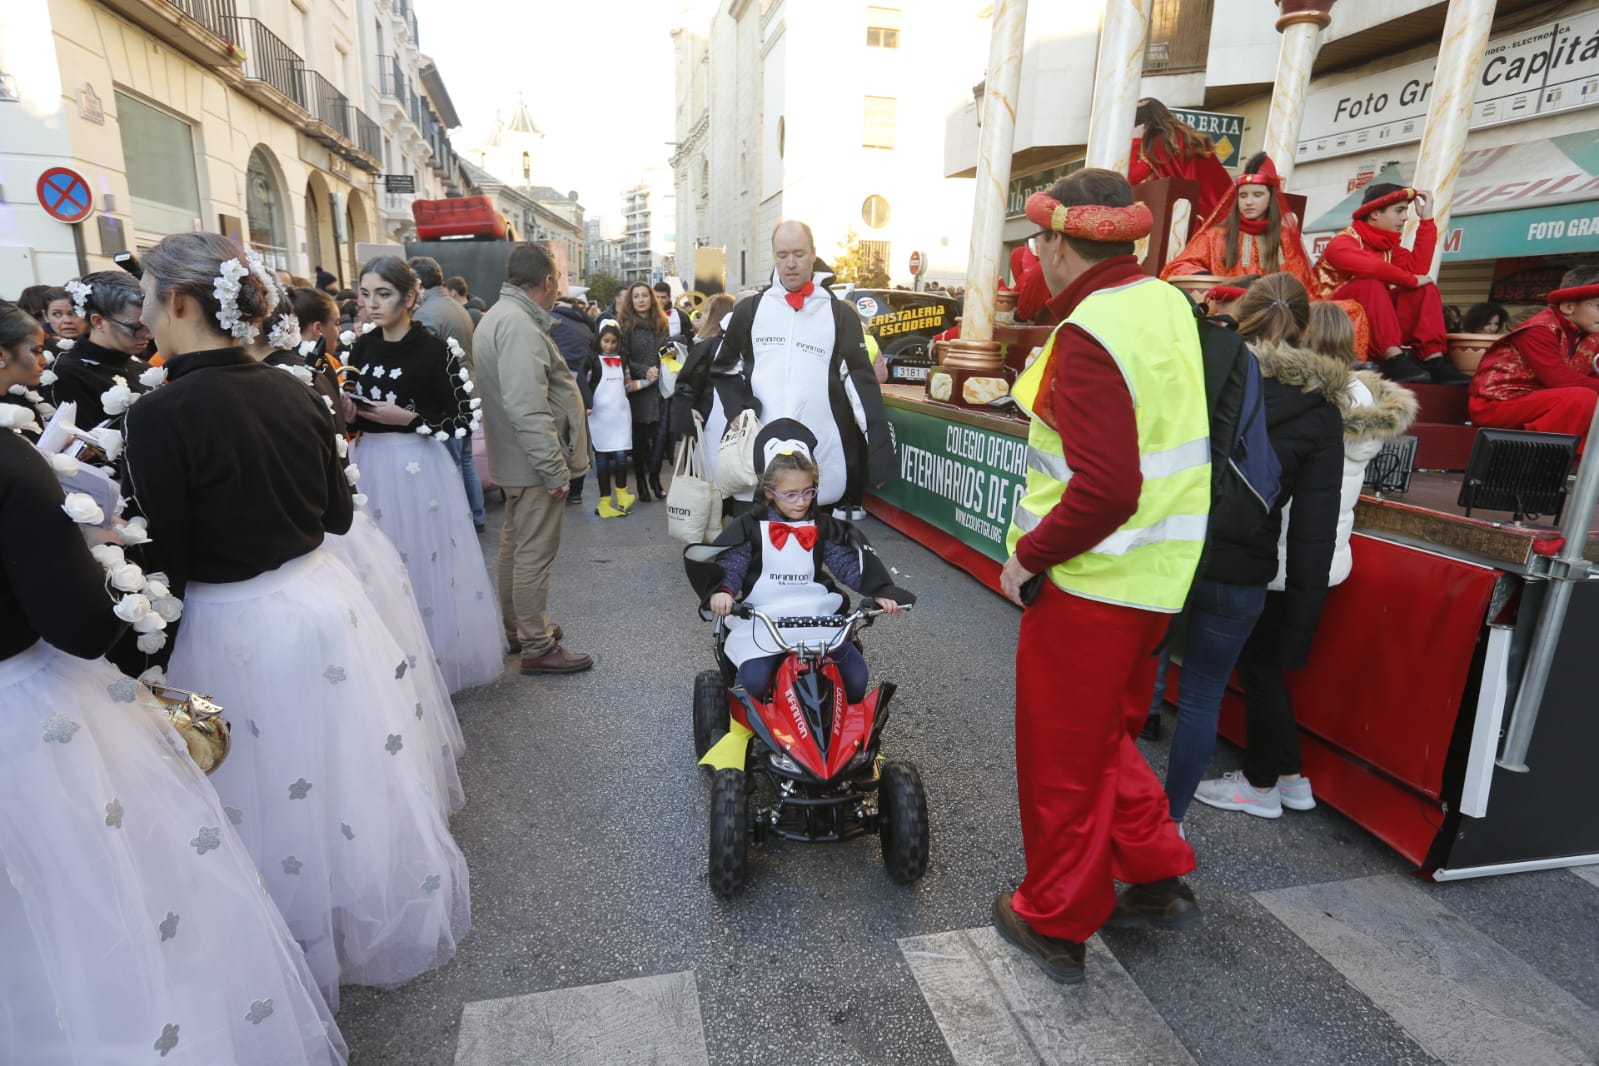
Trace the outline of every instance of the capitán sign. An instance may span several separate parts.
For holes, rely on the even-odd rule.
[[[1490,40],[1475,91],[1470,127],[1482,128],[1599,104],[1599,8],[1529,29],[1512,32]],[[1384,72],[1355,75],[1312,91],[1307,98],[1296,158],[1300,162],[1356,153],[1420,140],[1432,94],[1435,59],[1427,59]]]

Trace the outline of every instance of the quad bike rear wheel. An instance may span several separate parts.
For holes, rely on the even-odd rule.
[[[725,685],[720,670],[707,670],[698,674],[695,679],[693,713],[693,736],[696,756],[703,758],[709,749],[728,731],[729,712]]]
[[[720,898],[729,899],[741,893],[746,883],[750,831],[749,792],[746,774],[740,770],[725,769],[715,772],[712,786],[709,843],[709,879],[712,892]]]
[[[882,765],[879,789],[879,832],[884,863],[890,878],[898,884],[908,884],[923,876],[928,863],[930,843],[925,794],[918,770],[908,763],[890,762]]]

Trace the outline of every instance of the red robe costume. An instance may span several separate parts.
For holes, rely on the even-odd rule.
[[[1498,339],[1484,356],[1469,386],[1469,412],[1474,425],[1586,436],[1599,398],[1599,375],[1592,364],[1595,348],[1586,336],[1553,305],[1539,312],[1523,325]]]
[[[1431,272],[1438,231],[1432,219],[1420,220],[1412,250],[1401,245],[1401,233],[1379,229],[1358,218],[1328,244],[1314,270],[1315,291],[1337,300],[1352,300],[1364,307],[1370,323],[1369,357],[1380,359],[1389,348],[1408,348],[1421,361],[1447,352],[1446,328],[1441,298],[1436,284],[1417,285],[1416,277]]]
[[[1264,184],[1270,188],[1276,200],[1280,220],[1277,271],[1291,274],[1304,285],[1313,299],[1327,295],[1319,289],[1304,250],[1301,232],[1291,221],[1292,214],[1282,192],[1274,166],[1268,157],[1258,172],[1241,176],[1206,221],[1203,229],[1191,239],[1179,255],[1168,262],[1160,274],[1163,280],[1186,275],[1207,274],[1223,278],[1264,275],[1272,272],[1264,262],[1264,242],[1268,227],[1265,218],[1253,221],[1239,217],[1239,256],[1231,268],[1227,264],[1227,219],[1236,206],[1238,188],[1246,184]],[[1350,319],[1355,335],[1354,351],[1364,358],[1371,344],[1370,325],[1363,306],[1352,300],[1335,300]]]
[[[1195,206],[1194,220],[1209,219],[1233,185],[1232,179],[1213,152],[1186,158],[1178,157],[1162,142],[1145,145],[1141,138],[1133,138],[1128,173],[1129,182],[1134,185],[1161,177],[1185,178],[1199,182],[1201,190]]]
[[[1041,934],[1083,942],[1102,925],[1114,906],[1115,880],[1145,884],[1191,872],[1196,866],[1191,847],[1179,836],[1161,784],[1133,742],[1146,715],[1156,667],[1153,655],[1172,616],[1088,599],[1062,591],[1046,578],[1036,600],[1023,612],[1017,649],[1016,720],[1017,779],[1027,874],[1011,901],[1015,912]],[[1110,354],[1084,331],[1067,325],[1056,336],[1049,379],[1037,400],[1037,415],[1060,433],[1071,478],[1069,490],[1037,527],[1019,540],[1015,555],[1027,570],[1038,572],[1092,548],[1136,511],[1142,485],[1136,417],[1125,379]],[[1063,320],[1088,294],[1144,277],[1137,260],[1129,254],[1101,261],[1049,301],[1051,314]]]

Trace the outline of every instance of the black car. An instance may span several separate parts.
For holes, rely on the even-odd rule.
[[[841,298],[853,303],[860,314],[867,333],[877,340],[888,367],[889,383],[914,384],[925,382],[928,369],[932,364],[931,349],[934,336],[951,328],[960,312],[960,303],[949,296],[904,290],[872,289],[853,289]]]

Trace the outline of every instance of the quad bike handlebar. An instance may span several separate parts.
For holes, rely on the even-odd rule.
[[[843,645],[857,626],[870,625],[873,619],[888,612],[875,606],[875,600],[863,600],[862,605],[848,615],[772,617],[742,602],[735,604],[730,613],[737,617],[762,623],[781,649],[786,652],[801,650],[783,637],[781,630],[805,628],[837,628],[838,632],[832,637],[823,650],[823,654],[831,653]],[[900,611],[910,610],[912,605],[903,605]]]

